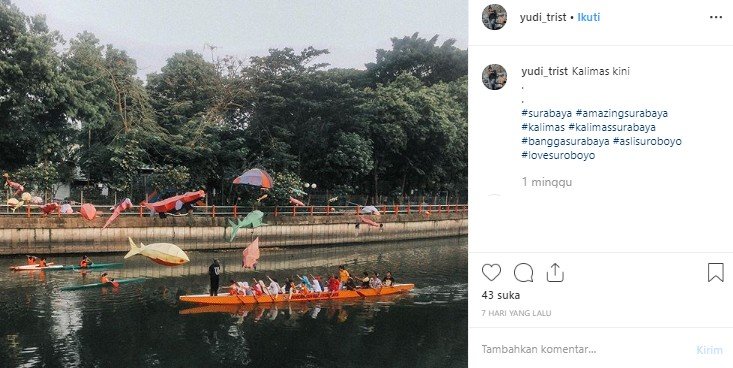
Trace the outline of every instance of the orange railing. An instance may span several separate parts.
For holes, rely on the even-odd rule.
[[[232,217],[243,216],[255,209],[259,209],[265,213],[277,216],[317,216],[371,214],[362,206],[357,205],[351,206],[264,206],[257,208],[246,206],[215,206],[194,206],[191,214],[195,216],[222,217]],[[468,204],[423,204],[391,205],[376,205],[380,214],[391,215],[419,214],[427,216],[437,213],[468,213]],[[32,217],[39,216],[44,216],[40,206],[36,205],[22,206],[13,211],[10,205],[0,205],[0,216]],[[132,216],[143,217],[152,215],[151,211],[141,205],[136,206],[121,214],[121,216]],[[110,205],[97,205],[97,212],[103,215],[111,213]],[[72,214],[77,215],[81,205],[71,205]],[[67,216],[71,214],[61,213],[59,208],[48,215]]]

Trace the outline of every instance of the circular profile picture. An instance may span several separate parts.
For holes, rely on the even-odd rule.
[[[482,76],[482,81],[485,86],[489,89],[494,90],[498,90],[504,87],[506,83],[507,79],[507,73],[504,67],[498,64],[491,64],[486,67],[483,71]]]
[[[496,4],[491,4],[484,9],[482,13],[482,22],[488,29],[493,30],[498,30],[504,27],[507,21],[507,14],[505,9],[503,6]]]

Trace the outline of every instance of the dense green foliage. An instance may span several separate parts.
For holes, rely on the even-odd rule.
[[[37,190],[51,190],[54,183],[83,178],[91,184],[104,183],[121,194],[139,198],[144,194],[135,192],[142,172],[149,176],[146,189],[172,190],[217,189],[221,196],[219,202],[250,201],[262,193],[232,186],[230,181],[247,168],[260,167],[298,188],[302,183],[318,183],[318,193],[400,196],[406,193],[466,192],[467,180],[467,52],[454,47],[453,39],[436,46],[437,36],[427,40],[416,35],[392,39],[393,49],[376,51],[376,61],[366,65],[366,70],[332,69],[317,60],[329,50],[270,49],[269,54],[244,60],[224,56],[210,61],[190,50],[172,55],[162,69],[141,81],[135,61],[124,51],[102,43],[88,31],[66,41],[46,26],[43,16],[27,17],[7,0],[0,0],[0,168]],[[287,202],[288,188],[280,186],[268,198],[271,204]]]

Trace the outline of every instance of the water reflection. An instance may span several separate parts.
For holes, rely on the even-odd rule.
[[[97,281],[102,271],[0,272],[0,366],[209,366],[213,364],[231,366],[305,366],[376,367],[467,366],[467,251],[465,238],[336,247],[305,248],[263,252],[259,269],[245,272],[240,268],[242,252],[188,252],[192,262],[182,267],[170,268],[155,264],[143,257],[126,260],[123,268],[108,271],[116,278],[149,277],[144,283],[123,285],[118,289],[108,288],[61,292],[60,287]],[[208,286],[207,267],[213,257],[219,258],[225,266],[224,278],[247,279],[269,276],[282,279],[296,273],[322,275],[334,272],[337,264],[346,264],[353,273],[392,270],[398,282],[413,282],[417,286],[411,293],[380,298],[266,305],[228,306],[199,306],[178,301],[178,294],[204,292]],[[98,263],[119,262],[123,254],[93,256]],[[19,260],[0,257],[0,267],[8,267]],[[56,263],[76,263],[77,257],[58,257]]]

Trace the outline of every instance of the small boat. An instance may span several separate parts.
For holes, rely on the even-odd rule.
[[[94,283],[64,287],[59,290],[64,291],[72,291],[85,289],[106,287],[109,286],[116,286],[114,283],[118,284],[116,285],[123,284],[136,283],[143,282],[146,278],[131,278],[127,279],[118,279],[113,282],[105,283]]]
[[[17,271],[49,270],[79,270],[92,269],[113,268],[122,267],[124,263],[96,263],[89,265],[86,267],[82,267],[78,265],[58,265],[50,263],[45,267],[40,267],[36,264],[32,265],[12,266],[11,265],[10,270]]]
[[[414,288],[414,284],[395,284],[394,286],[371,289],[341,290],[334,292],[314,292],[303,294],[298,293],[291,296],[287,294],[268,295],[264,294],[260,296],[228,295],[209,296],[208,294],[188,295],[179,296],[179,301],[210,305],[234,305],[264,303],[291,302],[299,302],[331,300],[374,297],[408,292]]]
[[[42,267],[38,264],[27,265],[17,266],[11,266],[9,270],[16,271],[40,270],[46,270],[63,269],[64,265],[56,265],[52,263],[50,263],[46,265],[48,266]]]
[[[124,263],[94,263],[83,268],[79,265],[66,265],[62,268],[65,270],[77,270],[94,269],[111,268],[115,268],[122,267]]]

